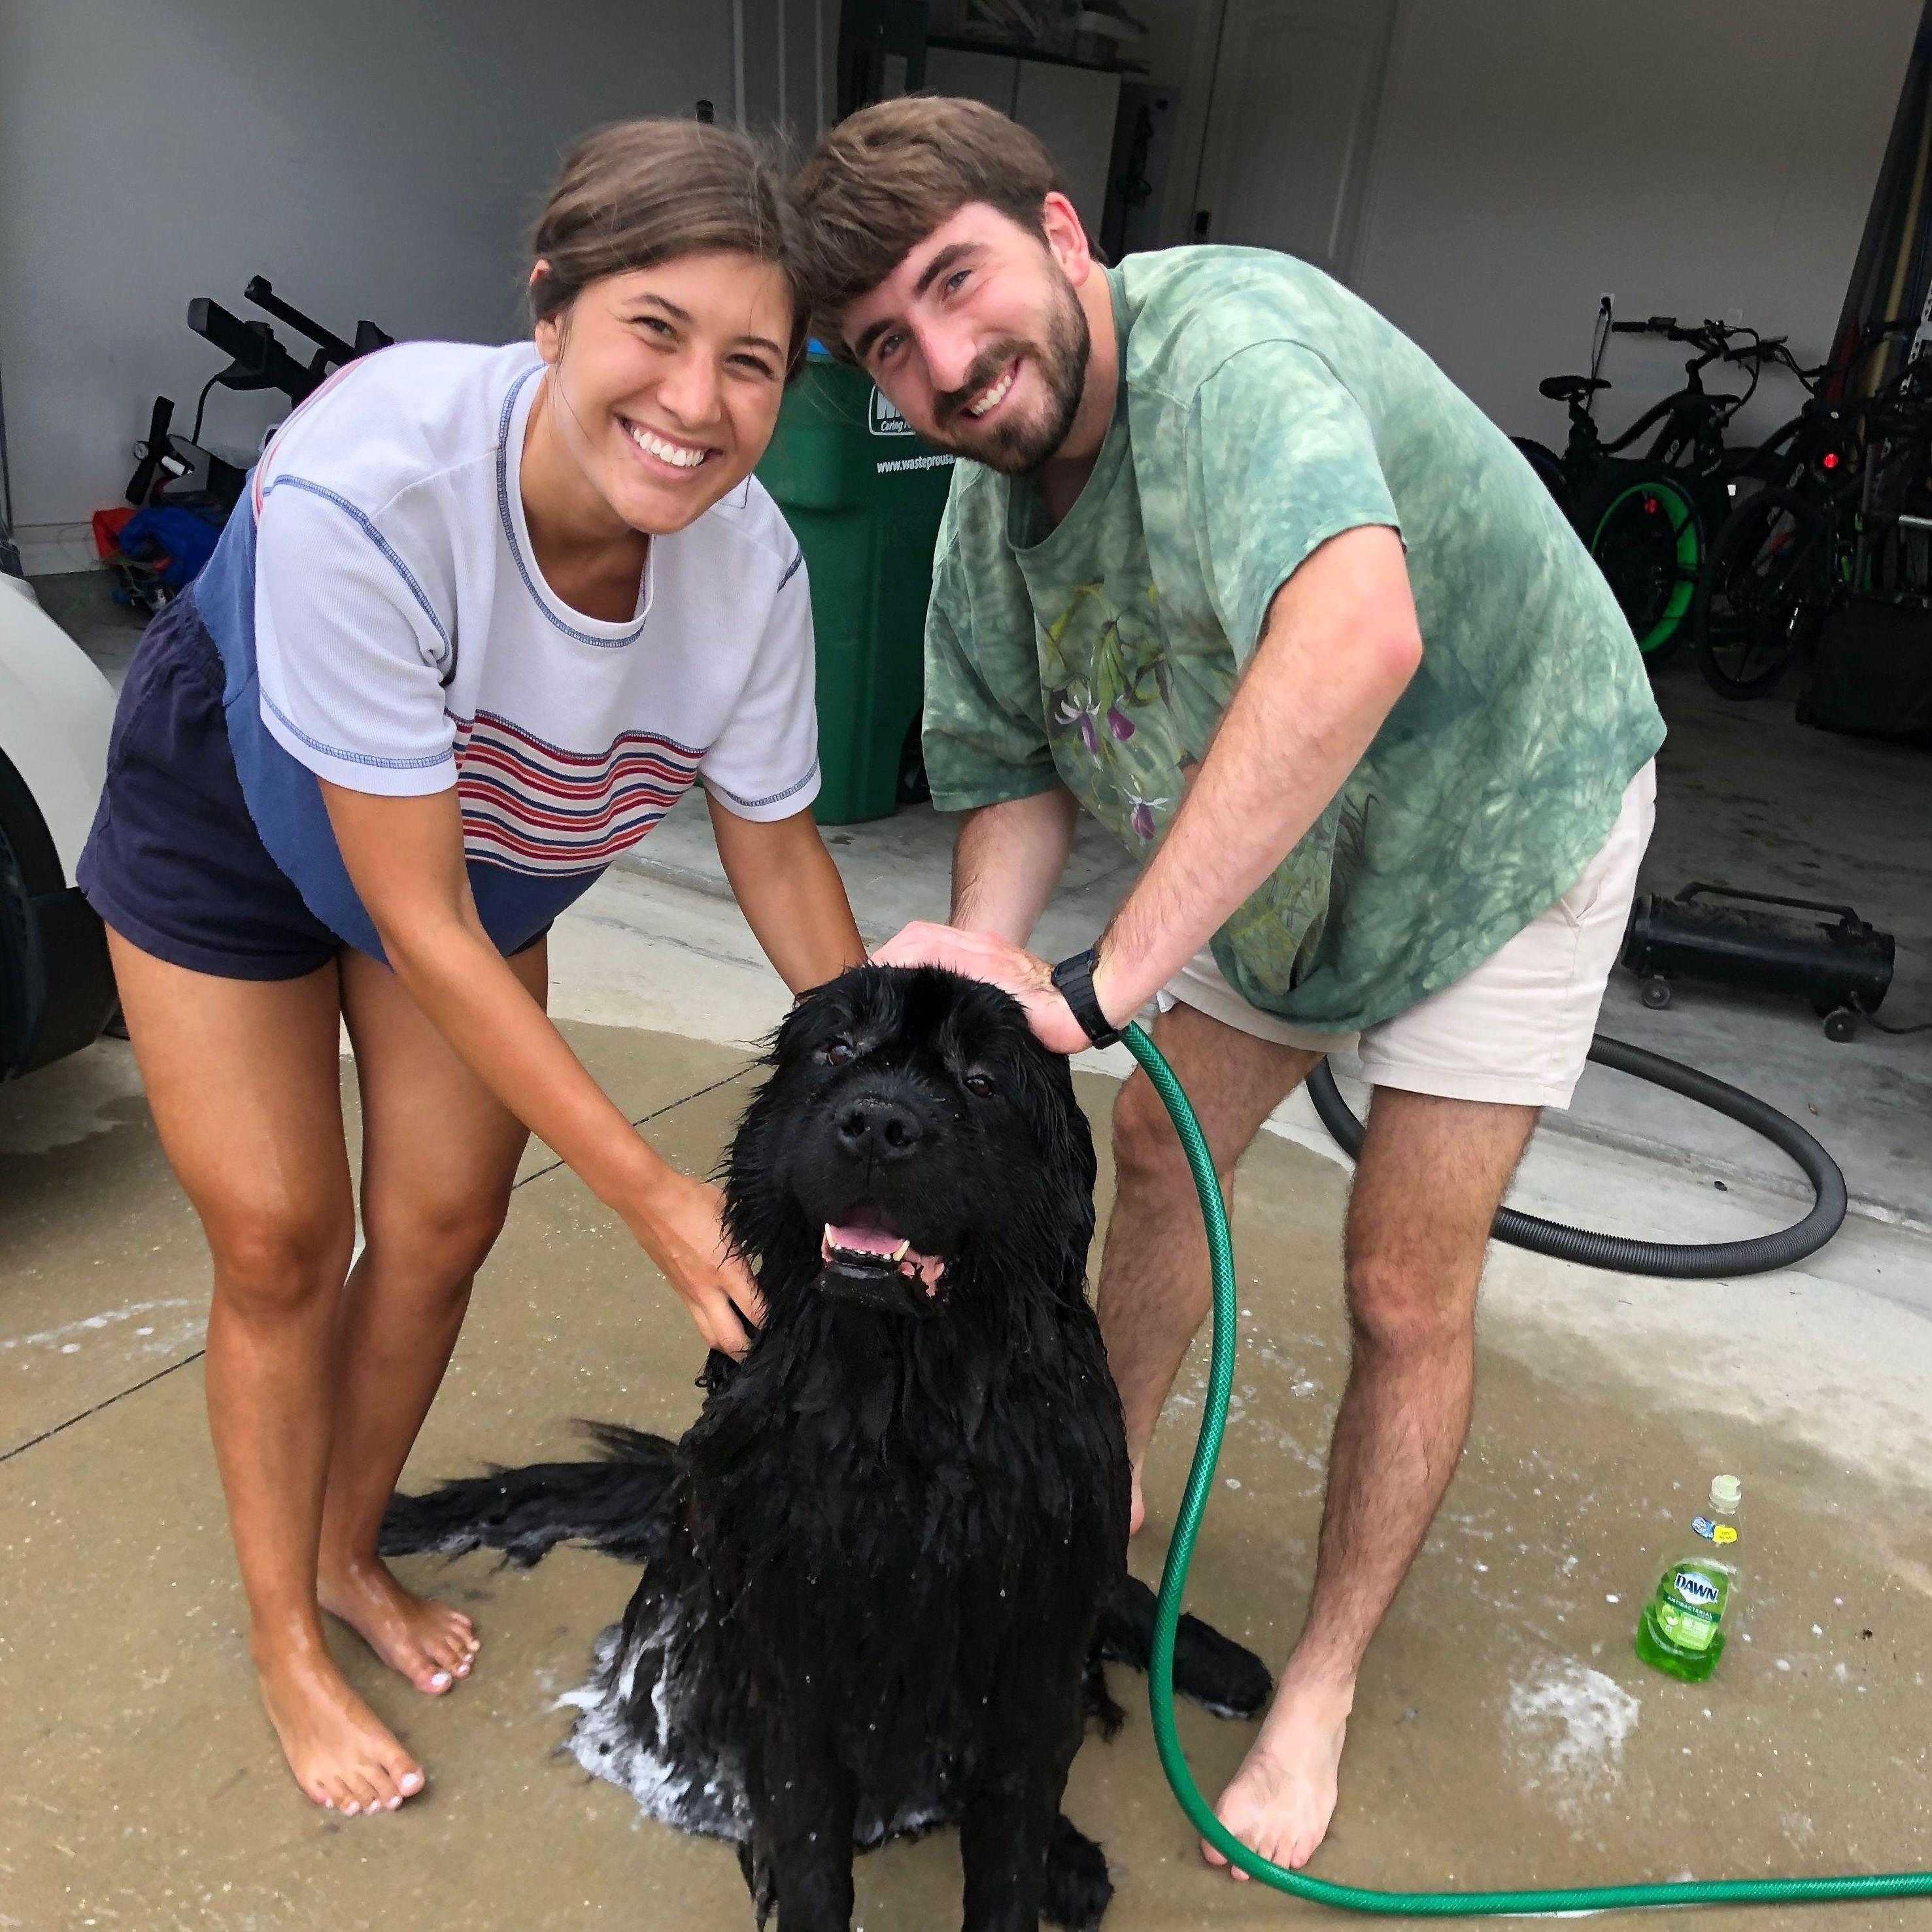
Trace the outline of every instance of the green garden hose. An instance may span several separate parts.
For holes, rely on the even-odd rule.
[[[1241,1844],[1218,1820],[1193,1780],[1175,1728],[1172,1679],[1174,1643],[1188,1571],[1219,1457],[1233,1379],[1237,1301],[1231,1234],[1219,1183],[1204,1138],[1178,1080],[1144,1030],[1130,1024],[1124,1040],[1155,1088],[1174,1124],[1197,1187],[1208,1236],[1213,1279],[1212,1358],[1203,1421],[1160,1588],[1149,1675],[1152,1724],[1162,1770],[1190,1822],[1235,1867],[1273,1888],[1339,1908],[1384,1916],[1444,1916],[1570,1912],[1695,1904],[1829,1901],[1932,1894],[1932,1873],[1698,1881],[1568,1888],[1393,1892],[1313,1879],[1263,1858]]]

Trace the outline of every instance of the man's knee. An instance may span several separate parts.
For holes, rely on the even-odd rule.
[[[1394,1360],[1438,1358],[1466,1351],[1474,1342],[1474,1282],[1446,1278],[1444,1271],[1414,1257],[1372,1251],[1349,1256],[1346,1271],[1346,1293],[1352,1334],[1357,1351]]]
[[[1167,1193],[1193,1190],[1190,1169],[1174,1128],[1157,1093],[1144,1075],[1136,1072],[1124,1083],[1118,1096],[1112,1115],[1112,1142],[1118,1188]]]

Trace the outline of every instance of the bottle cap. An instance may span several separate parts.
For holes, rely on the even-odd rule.
[[[1720,1474],[1714,1478],[1711,1485],[1710,1502],[1713,1508],[1727,1514],[1736,1510],[1740,1503],[1742,1490],[1739,1479],[1731,1474]]]

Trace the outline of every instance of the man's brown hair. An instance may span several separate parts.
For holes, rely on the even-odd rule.
[[[850,359],[836,320],[845,307],[881,283],[922,239],[970,203],[986,203],[1043,239],[1042,205],[1049,192],[1067,192],[1060,173],[1039,138],[988,105],[964,98],[916,94],[875,104],[852,115],[826,134],[793,184],[792,198],[800,218],[803,290],[815,331],[834,352]]]

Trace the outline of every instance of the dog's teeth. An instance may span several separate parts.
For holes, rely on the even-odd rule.
[[[910,1250],[910,1242],[908,1239],[902,1240],[897,1249],[892,1253],[891,1258],[895,1264],[903,1262]]]

